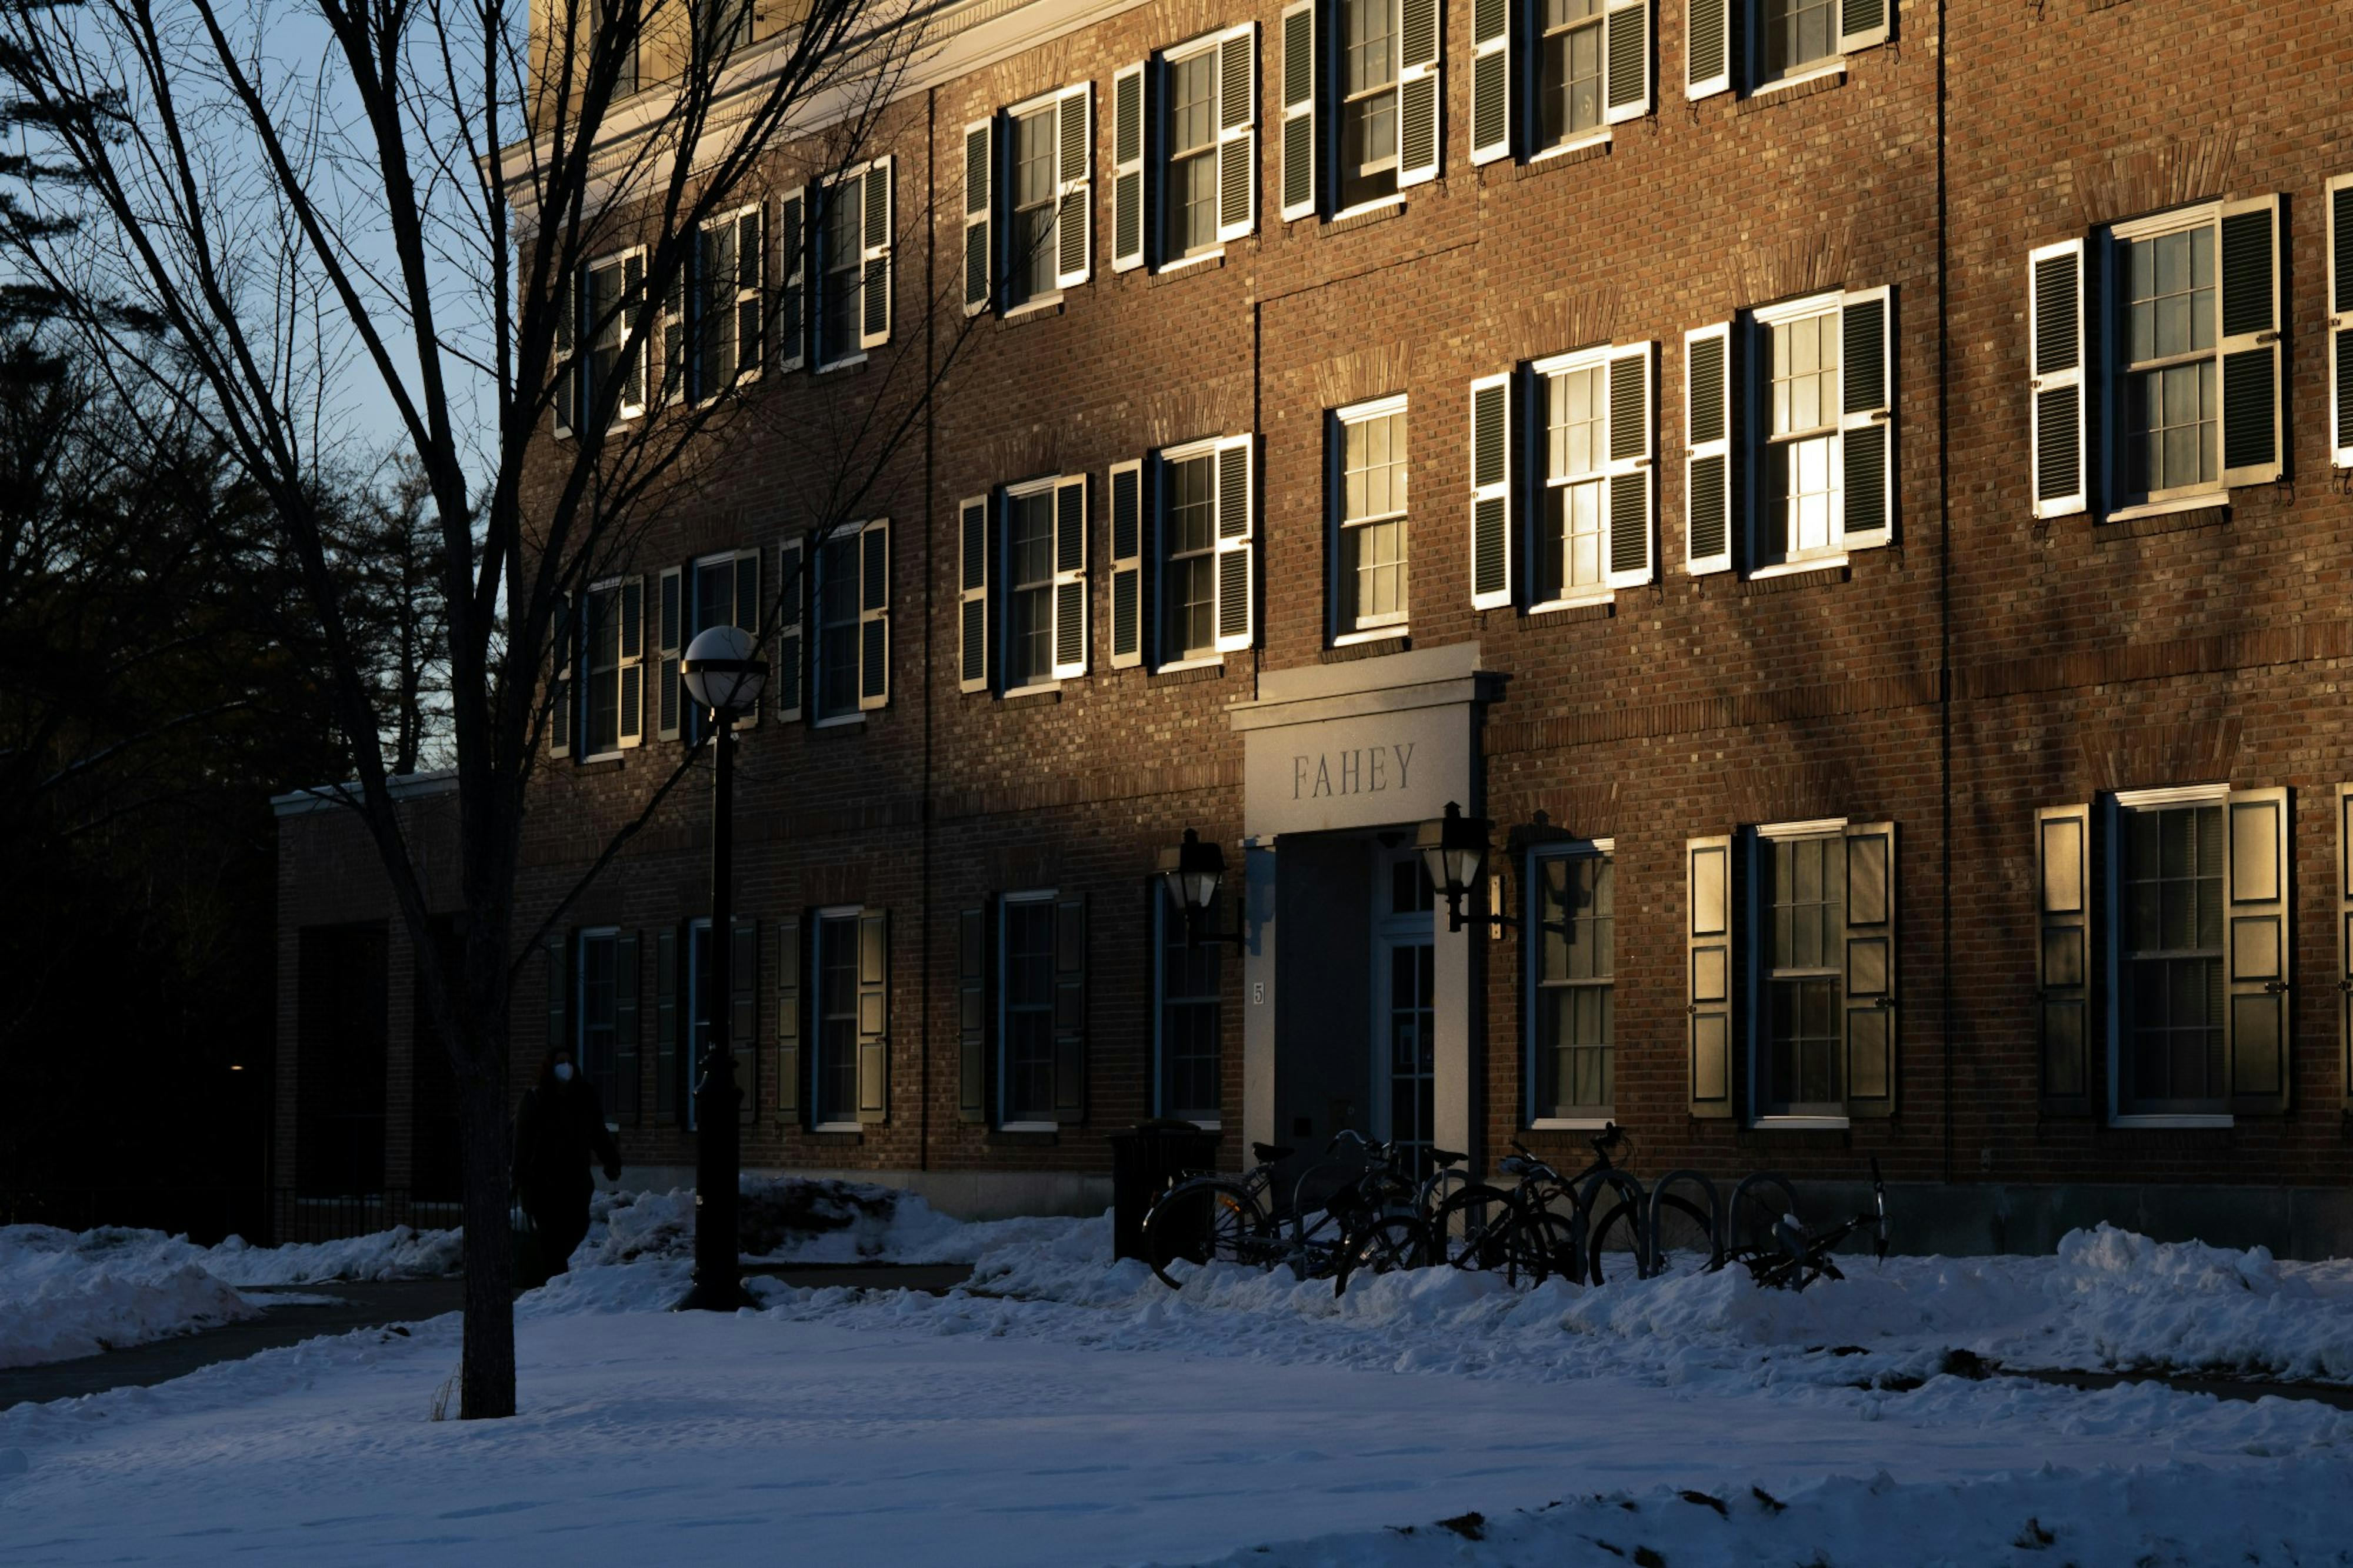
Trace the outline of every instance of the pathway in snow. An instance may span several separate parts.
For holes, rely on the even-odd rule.
[[[179,1562],[233,1553],[241,1562],[518,1562],[547,1552],[578,1563],[714,1561],[1037,1563],[1194,1559],[1267,1542],[1542,1505],[1578,1495],[1672,1484],[1723,1491],[1795,1490],[1829,1474],[1891,1471],[1908,1483],[1973,1479],[2035,1464],[2128,1466],[2169,1457],[2159,1436],[2035,1434],[2029,1455],[2017,1429],[1928,1426],[1749,1397],[1687,1394],[1615,1378],[1551,1385],[1070,1347],[1037,1340],[847,1330],[758,1315],[717,1319],[640,1313],[528,1320],[522,1325],[522,1413],[511,1423],[430,1423],[425,1414],[455,1354],[448,1321],[410,1342],[317,1353],[307,1370],[270,1355],[163,1389],[55,1408],[36,1463],[0,1484],[0,1557],[11,1563]]]

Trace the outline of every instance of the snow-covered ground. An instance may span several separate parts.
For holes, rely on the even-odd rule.
[[[1738,1273],[1524,1292],[1442,1269],[1362,1281],[1336,1301],[1326,1286],[1213,1268],[1174,1295],[1137,1264],[1111,1262],[1106,1220],[960,1226],[921,1207],[840,1189],[771,1194],[750,1206],[772,1226],[746,1243],[767,1253],[976,1262],[972,1286],[944,1297],[755,1283],[765,1310],[726,1317],[670,1315],[691,1250],[679,1195],[607,1203],[572,1271],[519,1303],[520,1415],[498,1424],[430,1420],[458,1360],[457,1320],[312,1342],[155,1386],[0,1412],[0,1561],[508,1562],[543,1555],[575,1561],[1352,1563],[2347,1562],[2342,1500],[2353,1480],[2353,1415],[2306,1400],[2221,1401],[2145,1384],[2090,1393],[1978,1373],[1973,1355],[2025,1366],[2193,1368],[2353,1382],[2353,1264],[2303,1265],[2103,1231],[2072,1236],[2055,1258],[1895,1259],[1795,1296],[1757,1290]]]

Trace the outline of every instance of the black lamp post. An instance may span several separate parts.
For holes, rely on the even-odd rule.
[[[699,633],[686,650],[680,668],[690,700],[709,716],[714,751],[711,932],[707,970],[708,1025],[701,1079],[694,1089],[698,1140],[694,1283],[675,1309],[732,1311],[754,1303],[742,1287],[739,1270],[740,1087],[735,1082],[727,1028],[730,999],[733,725],[735,715],[757,707],[770,667],[756,658],[751,636],[734,626],[719,626]]]
[[[1180,844],[1165,847],[1158,854],[1158,871],[1185,915],[1188,947],[1206,942],[1231,942],[1239,949],[1246,944],[1246,936],[1240,920],[1230,932],[1209,930],[1225,868],[1219,843],[1200,840],[1195,829],[1187,827]]]

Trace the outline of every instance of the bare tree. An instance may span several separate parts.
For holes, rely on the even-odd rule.
[[[535,933],[517,931],[512,905],[525,798],[551,713],[544,672],[561,609],[704,481],[718,426],[754,411],[740,388],[670,402],[671,355],[650,356],[669,300],[689,284],[705,223],[779,185],[821,180],[860,159],[923,42],[925,0],[794,0],[768,18],[743,0],[7,0],[0,30],[0,81],[20,97],[41,167],[69,171],[65,186],[23,182],[4,237],[28,286],[115,305],[75,316],[88,351],[207,432],[259,495],[299,576],[354,785],[337,794],[365,823],[415,942],[425,1002],[459,1077],[466,1285],[462,1416],[512,1415],[515,1394],[507,1211],[510,988]],[[339,570],[334,477],[362,463],[354,411],[388,407],[430,548],[448,759],[457,773],[460,895],[470,918],[454,960],[429,938],[424,882],[387,780],[408,762],[397,694],[378,682],[349,574]],[[904,353],[898,397],[871,393],[839,450],[823,526],[849,517],[953,355]],[[629,246],[643,255],[616,289],[582,288],[586,263]],[[586,875],[592,879],[691,765],[691,752]],[[163,324],[153,337],[124,329],[126,310]],[[596,372],[606,349],[641,377]],[[49,222],[67,203],[88,213],[79,227]],[[649,416],[616,419],[633,397]],[[533,439],[562,422],[569,440]]]

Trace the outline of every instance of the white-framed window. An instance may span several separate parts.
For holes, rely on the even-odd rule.
[[[892,315],[892,261],[895,236],[893,158],[885,156],[818,185],[810,285],[816,298],[809,314],[815,327],[816,366],[821,370],[857,360],[868,350],[891,341]]]
[[[557,437],[573,435],[611,395],[611,418],[617,423],[643,416],[647,401],[645,335],[638,323],[643,300],[646,251],[638,246],[588,262],[563,284],[559,297],[554,361],[553,426]]]
[[[1089,83],[1062,89],[1019,104],[965,127],[964,182],[964,308],[969,316],[995,306],[1008,312],[1054,301],[1064,289],[1085,282],[1092,269],[1092,85]]]
[[[1525,948],[1528,1116],[1531,1126],[1577,1127],[1603,1124],[1615,1117],[1614,1030],[1614,839],[1550,844],[1530,851],[1526,866]]]
[[[854,1130],[859,1124],[857,1058],[860,997],[859,980],[860,908],[819,909],[812,918],[813,959],[810,1119],[817,1131]]]
[[[1220,55],[1214,44],[1169,54],[1164,67],[1167,90],[1164,131],[1166,161],[1162,185],[1165,195],[1160,256],[1171,260],[1207,251],[1219,244],[1219,77]]]
[[[592,586],[583,599],[579,666],[581,751],[584,760],[613,755],[641,743],[643,710],[643,581],[639,578],[611,579]]]
[[[1883,288],[1808,297],[1758,309],[1748,321],[1751,363],[1748,435],[1750,567],[1760,572],[1834,563],[1851,551],[1884,544],[1891,539],[1894,500],[1894,290]],[[1704,330],[1686,336],[1694,431],[1724,415],[1700,403],[1717,374],[1727,376],[1726,405],[1731,405],[1728,358],[1715,352],[1715,339]],[[1704,441],[1693,441],[1694,483],[1687,488],[1692,571],[1721,565],[1704,550],[1715,540],[1711,508],[1717,504],[1714,489],[1699,483]]]
[[[1399,395],[1335,411],[1332,417],[1335,536],[1332,595],[1334,636],[1340,640],[1405,626],[1408,616],[1408,490],[1407,398]]]
[[[1892,1116],[1896,1107],[1899,913],[1895,825],[1827,819],[1771,824],[1686,841],[1688,1108],[1695,1117],[1740,1117],[1759,1125],[1837,1127],[1854,1120]]]
[[[1340,216],[1390,202],[1406,189],[1436,178],[1442,152],[1441,29],[1438,0],[1298,0],[1282,10],[1282,216],[1286,220],[1313,216]]]
[[[1154,901],[1155,962],[1155,1113],[1214,1127],[1220,1123],[1220,1072],[1222,1024],[1221,942],[1188,943],[1185,913],[1165,884],[1156,889]]]
[[[2262,196],[2179,208],[2036,248],[2029,254],[2029,370],[2034,515],[2051,518],[2086,510],[2119,517],[2216,503],[2233,487],[2274,481],[2284,472],[2283,334],[2278,197]]]
[[[758,377],[765,350],[766,231],[764,209],[757,204],[735,209],[702,227],[694,258],[691,333],[693,361],[688,380],[691,396],[700,400],[712,398],[734,384]]]
[[[1002,628],[1002,681],[1007,694],[1041,688],[1087,673],[1088,616],[1086,476],[1053,476],[1006,487],[1002,493],[998,624]]]
[[[714,62],[723,60],[754,39],[755,0],[697,0],[694,19],[708,58]]]
[[[2225,1126],[2235,1115],[2277,1113],[2287,1107],[2293,940],[2289,900],[2291,812],[2288,790],[2211,784],[2120,790],[2094,804],[2037,811],[2039,1039],[2045,1109],[2088,1114],[2098,1098],[2090,1040],[2105,1034],[2105,1111],[2112,1125]]]
[[[814,721],[822,724],[850,720],[887,705],[889,691],[890,550],[888,520],[846,524],[817,543],[811,602],[815,626]]]
[[[1690,0],[1686,21],[1686,97],[1695,100],[1735,89],[1757,93],[1842,69],[1846,57],[1889,40],[1895,6],[1894,0]]]
[[[698,745],[708,733],[705,716],[695,710],[685,691],[680,662],[697,634],[712,626],[733,625],[758,637],[770,626],[763,619],[762,550],[754,548],[712,552],[661,574],[656,647],[657,736],[662,740],[683,737],[689,745]],[[738,731],[756,725],[760,715],[756,708],[737,716],[733,725]]]
[[[1208,661],[1255,642],[1254,483],[1251,472],[1254,441],[1250,437],[1218,437],[1165,448],[1155,456],[1156,504],[1157,644],[1151,659],[1156,667]],[[1132,644],[1118,615],[1124,574],[1140,563],[1123,556],[1118,520],[1122,512],[1123,481],[1136,482],[1134,471],[1115,469],[1113,476],[1114,617],[1113,657],[1114,664],[1139,662],[1140,640]]]
[[[1655,573],[1653,344],[1603,344],[1535,362],[1520,370],[1480,378],[1471,383],[1471,585],[1473,608],[1497,610],[1519,603],[1534,613],[1608,599],[1616,589],[1650,581]]]
[[[1083,1117],[1086,1027],[1086,918],[1084,899],[1047,889],[1006,893],[998,901],[997,1017],[997,1119],[1000,1127],[1015,1131],[1049,1130]]]
[[[1529,160],[1608,140],[1612,125],[1648,114],[1651,108],[1651,0],[1472,0],[1472,160],[1474,164],[1515,156]]]
[[[576,935],[575,1062],[584,1078],[596,1089],[599,1102],[609,1118],[622,1115],[625,1092],[633,1103],[634,1083],[625,1091],[620,1079],[623,982],[621,972],[621,932],[615,927],[584,929]],[[628,1023],[635,1025],[634,975],[628,977]],[[633,1075],[636,1065],[636,1041],[628,1040],[628,1063]],[[629,960],[634,966],[635,944],[629,944]]]

